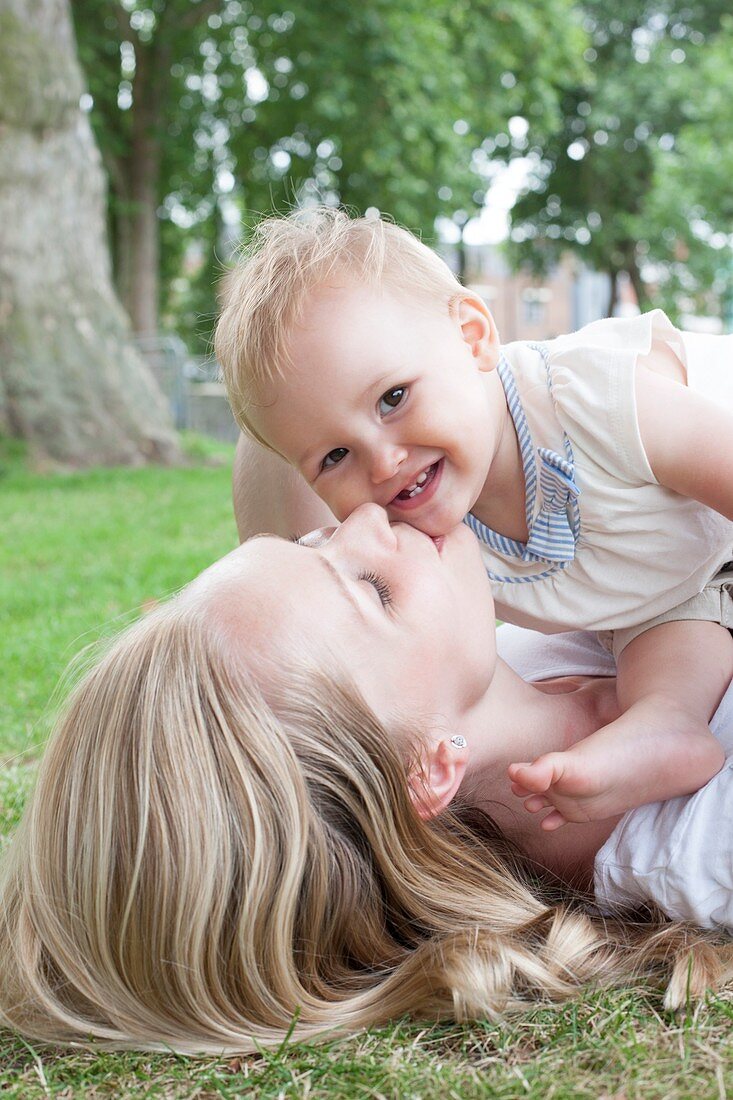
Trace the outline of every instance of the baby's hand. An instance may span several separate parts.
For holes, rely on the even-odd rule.
[[[588,768],[588,761],[581,759],[577,752],[550,752],[531,762],[511,764],[508,769],[512,792],[524,800],[524,806],[532,814],[551,806],[553,811],[541,820],[541,829],[549,831],[554,830],[569,822],[582,823],[613,815],[617,811],[604,803],[609,791],[599,779],[596,770]]]

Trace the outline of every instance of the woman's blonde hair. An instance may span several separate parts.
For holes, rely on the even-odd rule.
[[[307,296],[317,287],[336,279],[382,287],[445,307],[467,293],[441,258],[410,232],[381,217],[352,217],[342,209],[319,207],[296,211],[285,217],[269,217],[259,222],[233,270],[222,280],[221,311],[215,334],[215,352],[236,421],[244,431],[267,446],[252,423],[250,412],[265,387],[289,365],[288,341],[294,325],[303,317]]]
[[[399,737],[385,729],[343,676],[288,668],[265,698],[227,642],[192,602],[173,600],[125,632],[74,690],[43,758],[35,794],[3,859],[0,886],[0,1022],[35,1040],[197,1052],[246,1051],[282,1041],[292,1026],[295,1039],[347,1033],[403,1015],[458,1019],[495,1015],[539,999],[566,999],[587,983],[612,983],[635,975],[670,974],[669,1005],[699,993],[721,973],[722,959],[699,934],[674,926],[639,927],[595,920],[572,906],[547,904],[527,885],[499,838],[483,839],[452,814],[424,823],[413,809]]]

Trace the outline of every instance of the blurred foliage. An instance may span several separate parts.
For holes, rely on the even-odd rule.
[[[733,330],[733,258],[730,235],[733,228],[733,142],[731,138],[731,87],[733,83],[733,17],[725,16],[718,33],[707,42],[694,67],[685,68],[680,91],[687,105],[686,120],[680,128],[673,148],[657,151],[655,188],[649,204],[651,223],[661,229],[662,248],[658,245],[654,253],[663,263],[660,273],[660,299],[668,306],[678,305],[686,312],[721,313],[728,332]]]
[[[145,109],[149,137],[159,156],[157,183],[164,324],[207,341],[215,310],[214,283],[238,236],[263,214],[309,200],[341,202],[361,211],[374,205],[431,241],[441,214],[462,226],[482,205],[497,162],[525,156],[533,166],[530,183],[513,211],[512,258],[541,272],[569,248],[590,266],[613,277],[628,271],[643,306],[663,303],[671,312],[731,310],[731,147],[727,120],[733,38],[727,0],[523,0],[510,6],[508,0],[370,0],[293,0],[284,6],[272,0],[72,0],[80,51],[93,99],[92,118],[109,172],[111,234],[118,272],[124,267],[125,234],[119,231],[130,211],[130,183],[140,143],[139,112]],[[510,125],[516,115],[526,120],[527,128]]]
[[[157,191],[162,233],[163,316],[189,336],[196,327],[205,338],[214,308],[212,281],[219,255],[227,256],[226,228],[238,211],[247,224],[260,214],[312,198],[364,208],[374,205],[430,239],[439,214],[464,220],[481,206],[488,185],[486,139],[510,145],[506,127],[512,115],[527,115],[538,138],[549,137],[561,124],[560,101],[567,87],[584,79],[585,34],[570,0],[428,0],[363,0],[293,0],[286,5],[261,0],[72,0],[80,53],[93,99],[92,119],[109,173],[111,235],[118,273],[124,262],[125,235],[119,231],[130,211],[130,184],[141,139],[134,112],[146,110],[144,130],[160,157]],[[197,241],[205,261],[196,273],[181,270],[189,242]]]
[[[729,185],[732,155],[728,120],[732,65],[729,0],[619,0],[611,6],[603,0],[583,0],[584,27],[592,42],[585,54],[587,74],[562,101],[563,124],[543,147],[528,189],[512,210],[513,256],[541,272],[566,248],[577,252],[588,265],[611,276],[613,284],[621,271],[629,273],[642,308],[662,304],[674,315],[681,310],[711,312],[717,308],[708,291],[713,287],[724,290],[730,262],[731,199]]]

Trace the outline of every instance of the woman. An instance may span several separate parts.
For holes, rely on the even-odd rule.
[[[684,928],[594,921],[576,906],[550,905],[537,865],[589,882],[594,854],[614,827],[605,821],[544,834],[508,791],[506,763],[559,747],[604,723],[615,705],[611,682],[599,679],[566,694],[541,693],[497,661],[490,593],[474,537],[462,527],[437,543],[409,526],[390,527],[380,509],[367,504],[318,547],[271,538],[253,539],[208,570],[173,600],[125,632],[77,687],[49,745],[27,814],[4,859],[0,898],[0,1011],[2,1020],[30,1037],[191,1051],[252,1050],[256,1044],[280,1042],[293,1025],[296,1038],[348,1032],[406,1013],[462,1018],[499,1012],[537,998],[564,998],[589,981],[613,982],[636,974],[671,973],[667,1004],[679,1004],[727,971],[727,957]],[[502,832],[470,828],[464,819],[488,808]]]

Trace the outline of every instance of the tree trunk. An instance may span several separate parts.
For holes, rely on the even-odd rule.
[[[116,157],[109,155],[105,162],[109,191],[115,200],[107,203],[108,227],[108,237],[110,244],[113,283],[117,294],[129,316],[129,288],[132,282],[131,267],[131,226],[129,212],[128,172],[122,157]]]
[[[618,301],[618,270],[612,269],[609,273],[610,282],[609,299],[606,316],[610,318],[614,316],[615,311]]]
[[[159,301],[160,229],[157,213],[159,197],[160,167],[160,146],[157,139],[158,105],[155,75],[153,70],[154,56],[150,47],[138,42],[136,49],[136,66],[133,84],[132,129],[130,154],[125,164],[128,173],[127,188],[130,199],[128,219],[129,277],[124,299],[135,333],[141,336],[154,336],[158,330]]]
[[[626,268],[636,295],[639,308],[641,312],[647,311],[651,305],[641,273],[635,257],[633,245],[627,250]]]
[[[105,226],[104,175],[87,117],[79,108],[82,83],[67,0],[0,0],[0,429],[27,440],[36,453],[67,464],[138,463],[151,460],[174,461],[180,456],[164,399],[149,370],[130,345],[128,321],[112,289]]]

